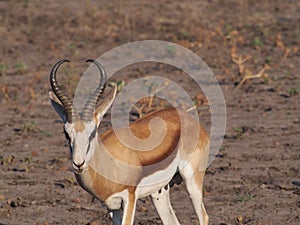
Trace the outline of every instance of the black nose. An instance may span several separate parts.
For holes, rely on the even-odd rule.
[[[77,167],[78,168],[82,167],[84,165],[85,161],[85,160],[80,164],[79,165],[77,164],[73,161],[73,165]]]

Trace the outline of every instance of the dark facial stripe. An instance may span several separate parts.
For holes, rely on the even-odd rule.
[[[89,141],[87,149],[86,154],[89,152],[90,148],[90,143]]]
[[[71,155],[73,151],[73,150],[71,146],[71,139],[69,135],[66,131],[65,128],[63,131],[66,139],[67,139],[68,144],[70,149]]]
[[[90,149],[90,145],[91,141],[95,138],[97,132],[97,128],[96,125],[93,131],[92,131],[89,137],[89,142],[86,153],[88,153]]]
[[[71,140],[69,134],[65,131],[67,130],[63,129],[64,134],[68,142],[70,143]]]

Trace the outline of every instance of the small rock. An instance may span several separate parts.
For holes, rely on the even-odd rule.
[[[290,96],[290,94],[285,92],[281,92],[280,91],[279,96],[286,98],[289,98]]]
[[[36,152],[36,151],[32,151],[31,154],[31,156],[36,157],[40,155]]]

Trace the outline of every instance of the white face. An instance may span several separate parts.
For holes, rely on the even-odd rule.
[[[97,135],[97,126],[93,121],[87,122],[77,121],[73,123],[66,123],[64,126],[64,130],[67,141],[68,140],[71,152],[72,161],[72,165],[74,172],[79,174],[85,171],[88,165],[89,160],[92,158],[94,151],[94,146],[96,142]]]
[[[88,163],[93,156],[96,142],[97,144],[97,137],[98,139],[97,129],[104,115],[107,111],[113,102],[115,98],[117,90],[116,86],[114,86],[113,89],[102,102],[95,110],[91,122],[83,122],[82,120],[78,120],[70,124],[67,120],[67,116],[65,108],[62,104],[57,98],[53,92],[50,92],[51,103],[55,110],[61,118],[64,123],[64,129],[66,138],[68,141],[70,146],[72,158],[72,165],[75,172],[79,174],[86,170]]]

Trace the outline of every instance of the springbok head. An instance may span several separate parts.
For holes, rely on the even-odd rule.
[[[81,113],[78,113],[75,108],[72,101],[66,94],[62,88],[57,82],[56,75],[58,68],[64,63],[70,60],[64,59],[57,62],[53,67],[50,74],[50,83],[52,90],[49,94],[50,95],[51,103],[55,110],[61,118],[64,124],[64,132],[70,147],[72,159],[72,165],[75,172],[80,173],[84,171],[87,167],[87,161],[92,157],[94,146],[97,142],[98,134],[97,130],[103,117],[115,99],[116,93],[116,87],[110,93],[101,103],[98,107],[96,107],[99,100],[105,89],[107,79],[105,71],[100,63],[92,59],[85,60],[87,62],[91,62],[98,68],[100,75],[100,81],[96,89],[87,100]]]

